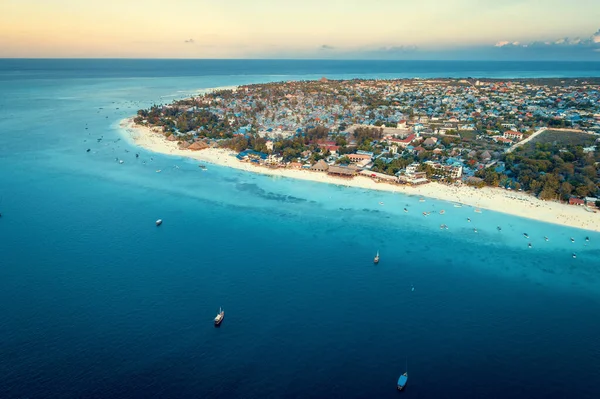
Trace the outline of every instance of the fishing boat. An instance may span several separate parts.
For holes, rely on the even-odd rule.
[[[224,312],[221,307],[219,310],[219,312],[214,319],[214,323],[215,327],[216,327],[220,326],[224,318]]]
[[[379,253],[377,250],[377,253],[374,259],[374,263],[377,264],[378,264],[380,259]]]
[[[156,225],[156,226],[160,226],[162,223],[163,222],[162,219],[159,219],[155,221]]]

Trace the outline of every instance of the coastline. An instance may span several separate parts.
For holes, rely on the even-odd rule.
[[[195,151],[179,148],[177,142],[168,141],[162,134],[144,126],[136,125],[131,117],[119,121],[119,132],[130,142],[149,151],[169,155],[185,157],[212,164],[243,170],[248,172],[337,185],[427,197],[455,204],[460,204],[553,224],[600,232],[600,213],[589,213],[582,207],[540,200],[526,193],[488,187],[477,189],[469,186],[457,187],[449,186],[434,182],[418,186],[393,185],[386,183],[378,183],[365,176],[357,176],[351,179],[337,178],[321,172],[293,169],[273,169],[239,161],[236,157],[236,153],[230,150],[211,148]]]

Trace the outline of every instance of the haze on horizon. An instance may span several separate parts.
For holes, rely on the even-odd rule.
[[[596,0],[447,0],[370,0],[307,0],[290,4],[277,0],[229,0],[225,1],[187,0],[107,0],[92,2],[76,0],[3,0],[0,4],[0,57],[24,58],[263,58],[378,59],[528,59],[600,60],[600,2]]]

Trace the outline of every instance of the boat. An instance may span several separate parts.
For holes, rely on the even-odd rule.
[[[404,372],[399,378],[397,384],[397,389],[400,391],[402,391],[406,385],[407,381],[407,372]]]
[[[570,238],[570,239],[573,244],[575,240],[573,239],[575,238]]]
[[[546,236],[544,236],[545,241],[549,241],[549,238]]]
[[[479,213],[481,213],[481,210],[479,209],[475,209],[474,212]]]
[[[216,327],[220,326],[224,318],[224,312],[221,307],[219,310],[219,312],[214,319],[214,323],[215,327]]]
[[[457,208],[461,208],[462,206],[462,204],[455,204],[454,207]]]
[[[200,166],[198,167],[204,170],[206,169],[206,166],[202,164],[197,165]]]
[[[530,236],[526,233],[523,233],[524,238],[528,239],[529,237]]]
[[[404,208],[404,212],[406,212],[407,214],[408,210],[407,208],[406,208]]]
[[[532,248],[532,244],[530,242],[528,245],[529,248]]]
[[[497,230],[500,231],[503,229],[499,226],[497,226]]]
[[[442,210],[438,213],[442,214],[445,214],[445,210]]]
[[[424,198],[420,198],[419,201],[420,202],[425,202],[425,199]]]
[[[574,252],[572,255],[573,258],[576,258],[576,254]]]
[[[155,173],[159,173],[162,171],[159,169],[155,171],[157,172]]]
[[[589,242],[589,237],[586,236],[585,239],[586,242]]]
[[[380,205],[384,205],[384,203],[383,202],[379,202]]]
[[[407,362],[406,364],[406,370],[399,378],[397,382],[397,389],[401,392],[404,388],[406,386],[408,377],[407,372]]]
[[[160,226],[162,223],[163,222],[162,219],[158,219],[155,223],[156,223],[156,226]]]
[[[377,253],[374,259],[374,263],[377,264],[378,264],[380,259],[378,250]]]
[[[445,224],[441,224],[440,227],[440,229],[448,229],[448,226]]]

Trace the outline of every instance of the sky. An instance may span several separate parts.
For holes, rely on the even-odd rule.
[[[95,0],[0,0],[0,57],[23,58],[296,58],[339,59],[389,59],[600,60],[600,0],[294,0]]]

